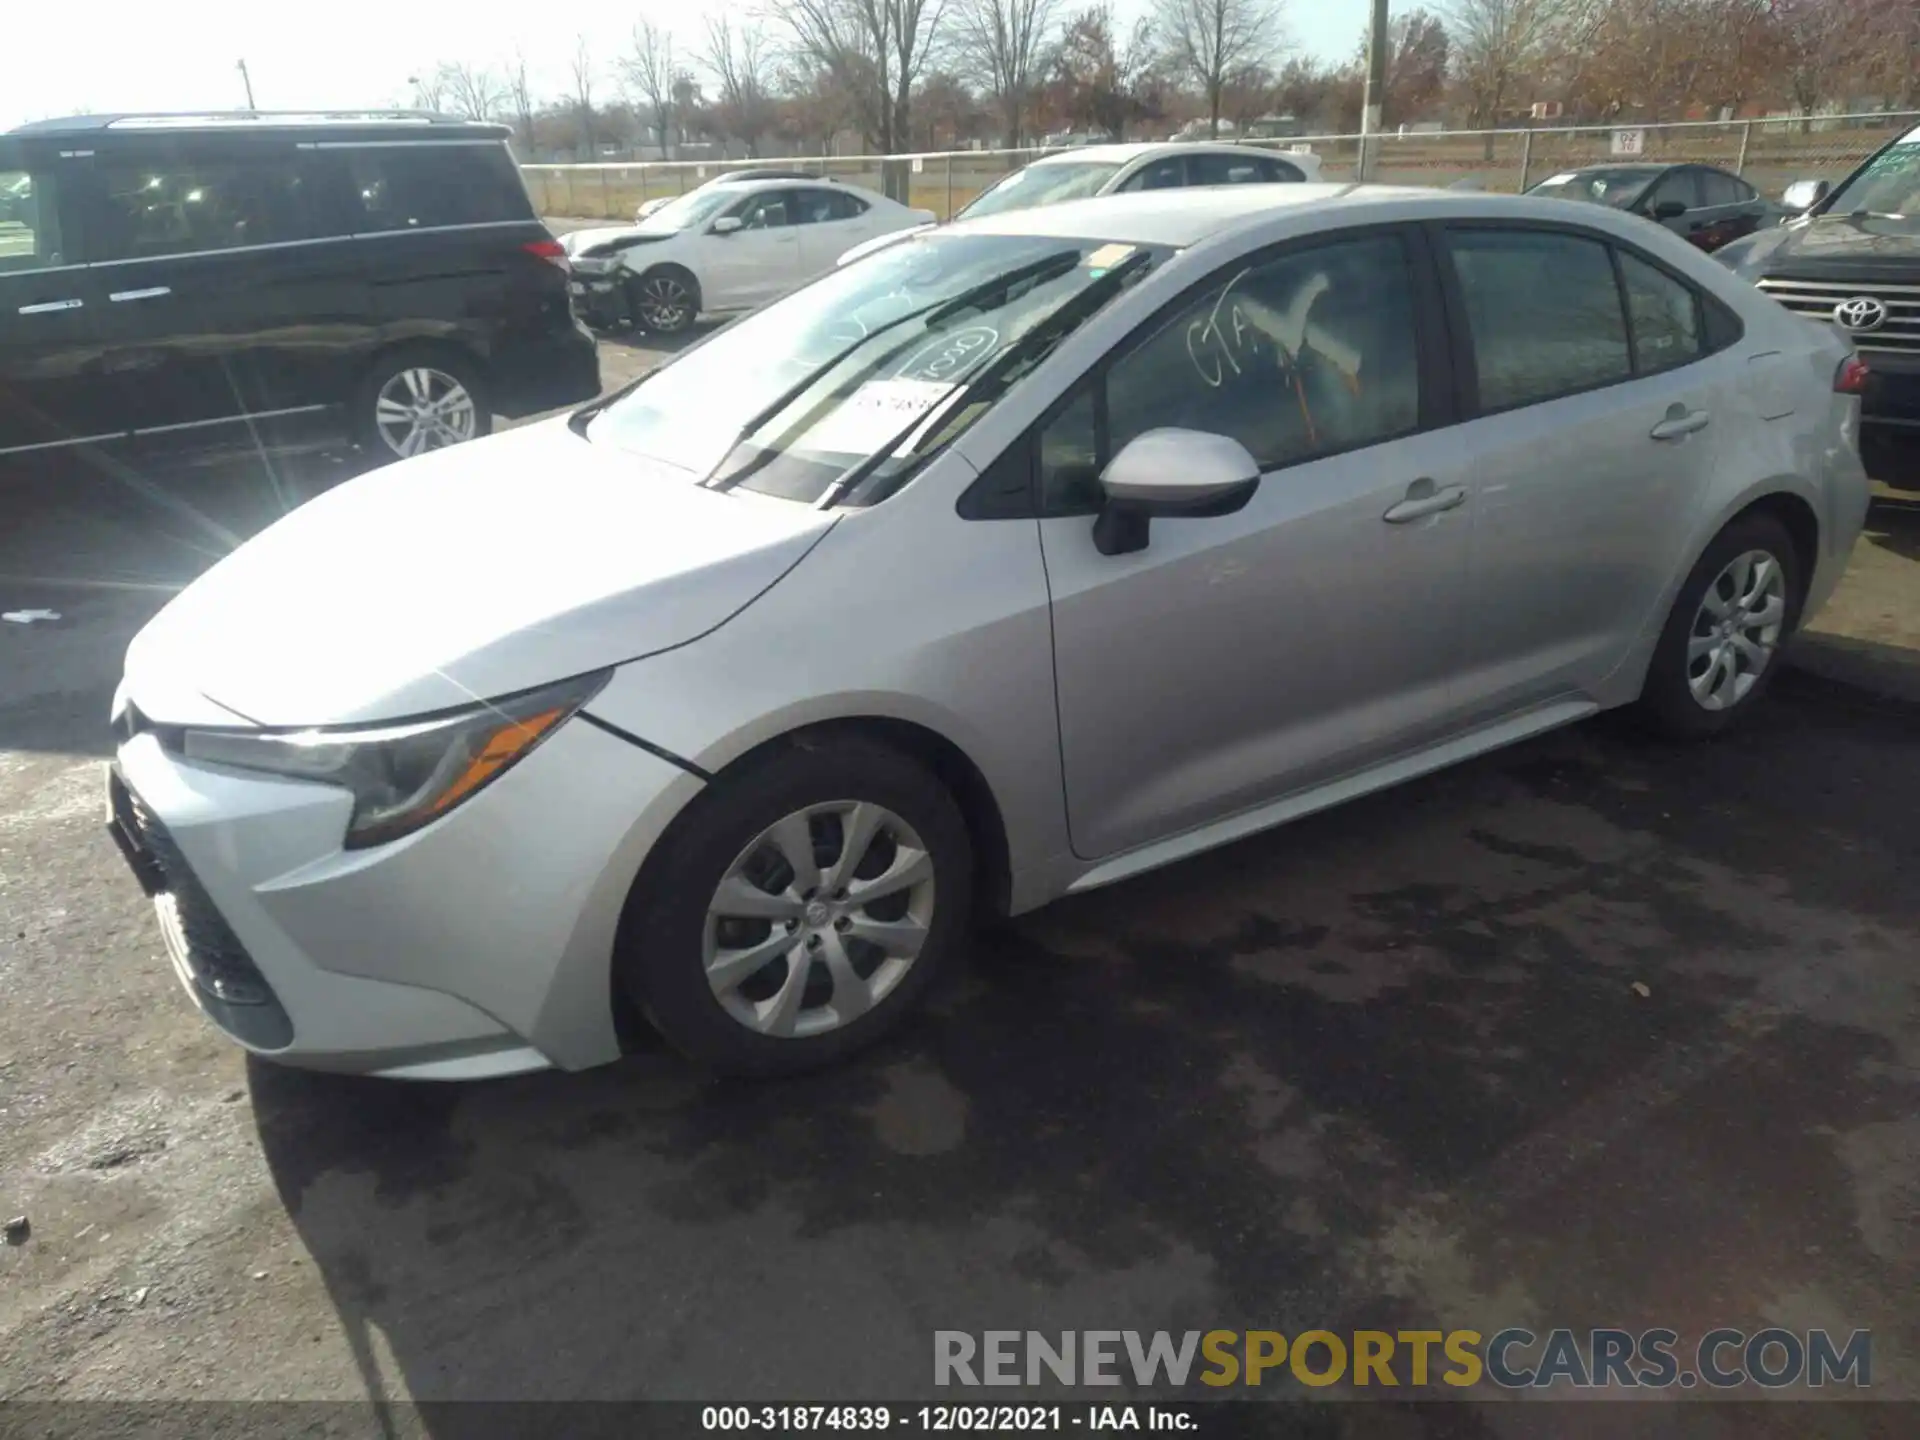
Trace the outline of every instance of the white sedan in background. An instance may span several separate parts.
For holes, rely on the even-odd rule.
[[[966,220],[1112,194],[1246,184],[1310,183],[1321,180],[1321,159],[1311,153],[1275,152],[1255,147],[1221,143],[1151,142],[1079,146],[1044,156],[999,180],[954,215],[955,220]],[[890,237],[877,236],[839,257],[842,266],[884,247]]]
[[[933,223],[933,212],[908,208],[874,192],[829,180],[739,182],[688,193],[635,225],[575,231],[561,241],[572,263],[574,304],[591,323],[608,321],[622,314],[660,334],[686,331],[700,315],[748,310],[776,298],[830,270],[847,250],[881,236]]]

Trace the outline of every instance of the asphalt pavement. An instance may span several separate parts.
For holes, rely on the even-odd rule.
[[[30,1218],[31,1237],[0,1249],[0,1399],[903,1399],[933,1395],[934,1330],[1628,1327],[1872,1330],[1875,1396],[1920,1401],[1920,710],[1902,696],[1920,658],[1920,506],[1883,502],[1841,600],[1748,728],[1708,746],[1655,745],[1604,718],[984,933],[929,1015],[851,1066],[779,1084],[716,1084],[656,1050],[599,1071],[460,1086],[407,1086],[303,1074],[245,1060],[178,993],[149,910],[100,825],[106,708],[126,640],[191,573],[339,471],[310,463],[229,467],[159,484],[73,473],[5,487],[0,610],[58,616],[0,624],[0,1211]],[[1700,1406],[1637,1411],[1637,1434],[1698,1429]],[[651,361],[638,345],[613,344],[610,383]],[[1499,1405],[1444,1433],[1508,1433]],[[406,563],[373,545],[341,566]],[[1900,1433],[1869,1417],[1825,1433]]]

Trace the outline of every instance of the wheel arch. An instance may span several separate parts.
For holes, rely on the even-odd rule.
[[[629,272],[624,283],[630,286],[638,286],[650,275],[661,273],[670,273],[685,280],[691,286],[697,315],[704,304],[704,284],[698,272],[681,258],[667,258],[643,265],[629,265],[625,267]]]

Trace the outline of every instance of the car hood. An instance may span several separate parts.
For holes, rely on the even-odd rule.
[[[333,725],[399,719],[502,695],[685,644],[726,622],[783,576],[835,522],[833,516],[793,502],[700,488],[686,472],[581,438],[562,419],[420,458],[356,479],[305,504],[214,565],[137,634],[128,651],[125,696],[161,723],[205,723],[201,696],[257,724],[277,726]]]
[[[560,241],[563,250],[570,256],[580,255],[595,245],[629,236],[636,231],[634,225],[594,227],[571,231],[561,236]]]
[[[1741,269],[1757,278],[1761,275],[1808,279],[1865,279],[1912,277],[1920,263],[1920,227],[1909,221],[1847,216],[1819,218],[1762,231],[1744,244],[1743,252],[1736,257]]]

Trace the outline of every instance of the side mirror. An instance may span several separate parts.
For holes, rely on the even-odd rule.
[[[1688,208],[1684,202],[1677,200],[1668,200],[1655,203],[1650,212],[1651,218],[1657,221],[1665,221],[1679,218],[1687,213]]]
[[[1239,442],[1222,434],[1169,428],[1148,431],[1128,443],[1111,461],[1100,478],[1105,499],[1093,529],[1093,540],[1100,554],[1112,556],[1136,552],[1146,547],[1152,518],[1204,518],[1228,515],[1246,507],[1261,481],[1258,463]]]
[[[722,236],[733,234],[741,230],[744,225],[742,218],[735,215],[721,216],[713,222],[710,228],[710,233]]]
[[[1813,209],[1827,198],[1831,190],[1829,182],[1822,180],[1800,180],[1788,186],[1783,195],[1783,204],[1786,209],[1799,214],[1803,214]]]

